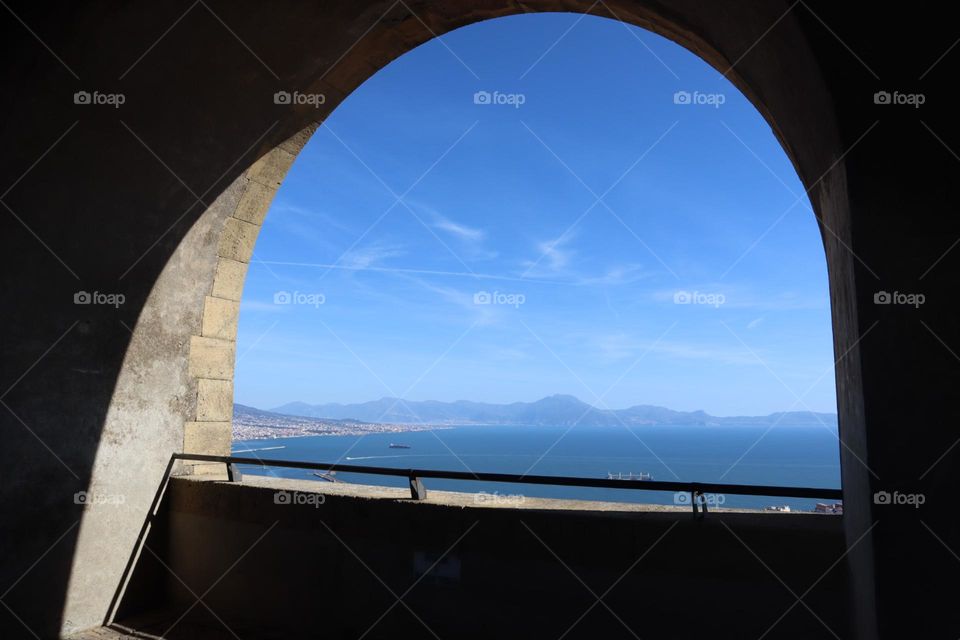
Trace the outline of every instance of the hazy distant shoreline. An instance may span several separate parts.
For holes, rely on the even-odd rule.
[[[771,414],[767,416],[715,417],[703,412],[678,412],[659,407],[641,406],[615,411],[597,409],[571,396],[554,396],[532,403],[514,403],[510,405],[494,405],[466,402],[448,403],[432,402],[402,403],[407,411],[402,417],[391,413],[398,401],[389,399],[356,405],[302,405],[314,411],[346,414],[352,417],[313,416],[262,410],[238,404],[234,405],[233,440],[264,440],[311,436],[358,436],[380,433],[406,433],[467,426],[508,426],[512,425],[564,427],[575,425],[584,427],[711,426],[816,426],[836,428],[837,415],[802,412]],[[353,417],[376,414],[376,419],[367,421]],[[289,411],[309,410],[285,404]],[[416,416],[409,413],[413,406],[421,410]]]
[[[291,402],[267,411],[236,405],[237,410],[253,416],[281,421],[311,419],[334,425],[347,421],[355,424],[362,422],[380,425],[405,425],[409,428],[424,425],[515,425],[540,426],[619,426],[637,427],[657,425],[718,426],[728,425],[791,426],[815,426],[837,427],[836,413],[820,413],[809,411],[778,412],[759,416],[714,416],[704,411],[678,411],[654,405],[636,405],[620,409],[600,408],[582,401],[574,396],[557,394],[531,402],[517,402],[502,404],[468,401],[418,401],[387,397],[362,403],[344,404],[339,403],[315,404]]]
[[[380,433],[405,433],[454,428],[461,425],[372,425],[376,427],[394,427],[382,429],[364,429],[360,428],[352,429],[299,429],[283,427],[268,427],[253,425],[243,425],[233,422],[233,441],[242,441],[274,440],[301,437],[316,436],[359,436]]]
[[[358,436],[383,433],[403,433],[449,428],[453,425],[424,424],[405,424],[374,422],[366,422],[348,419],[338,420],[285,415],[264,411],[235,404],[233,420],[233,441],[269,440],[309,436]]]

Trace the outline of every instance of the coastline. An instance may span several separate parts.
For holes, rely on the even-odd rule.
[[[232,442],[244,441],[271,440],[315,436],[360,436],[373,434],[418,432],[453,428],[459,425],[369,423],[344,424],[340,423],[326,423],[304,419],[303,424],[295,424],[288,426],[279,426],[233,422]]]

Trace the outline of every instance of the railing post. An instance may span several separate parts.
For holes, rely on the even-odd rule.
[[[242,482],[242,474],[237,464],[233,463],[226,463],[227,473],[227,482]]]
[[[698,489],[693,489],[691,492],[691,500],[694,519],[701,521],[708,511],[706,495]],[[700,498],[702,498],[702,502],[699,502]],[[699,508],[702,507],[702,512]]]
[[[409,478],[409,482],[411,494],[411,498],[414,500],[421,500],[426,499],[427,495],[426,489],[421,479],[410,473]]]

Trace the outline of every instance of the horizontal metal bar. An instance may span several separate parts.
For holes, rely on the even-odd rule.
[[[698,492],[705,493],[842,500],[842,491],[838,489],[792,487],[761,485],[738,485],[734,484],[582,478],[559,476],[527,475],[396,468],[278,460],[196,454],[178,453],[173,455],[173,459],[231,464],[330,471],[392,476],[526,484],[643,490],[649,491]]]

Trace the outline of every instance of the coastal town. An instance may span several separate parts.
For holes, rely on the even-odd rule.
[[[255,410],[236,404],[233,419],[233,440],[254,440],[323,435],[338,436],[361,435],[377,433],[393,433],[430,430],[443,427],[425,424],[399,424],[346,420],[322,419],[286,415],[263,411]]]

